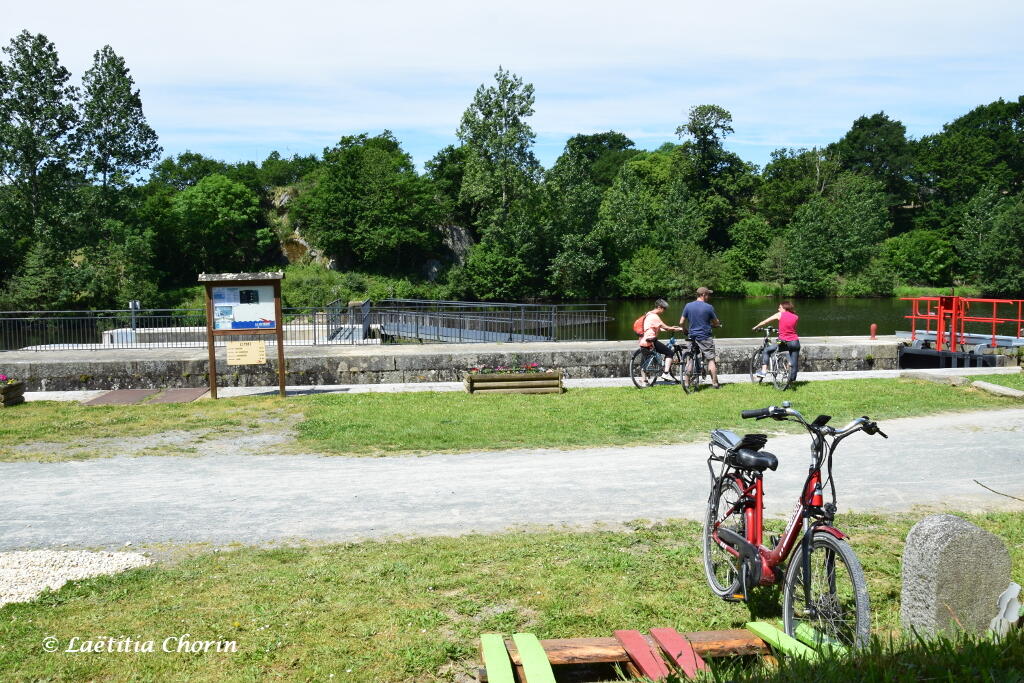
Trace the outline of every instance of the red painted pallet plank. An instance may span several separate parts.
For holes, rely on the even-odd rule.
[[[673,662],[681,668],[687,677],[693,678],[697,671],[707,670],[707,666],[703,659],[696,653],[690,642],[673,628],[655,628],[650,631],[651,635]]]
[[[613,633],[615,637],[623,647],[633,663],[642,675],[654,680],[661,680],[667,677],[669,672],[664,662],[658,653],[654,651],[641,633],[635,630],[618,630]]]

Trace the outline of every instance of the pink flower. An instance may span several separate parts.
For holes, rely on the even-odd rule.
[[[8,378],[6,375],[2,374],[0,374],[0,382],[4,382],[8,380]]]

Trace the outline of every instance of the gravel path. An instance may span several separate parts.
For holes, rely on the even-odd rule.
[[[0,552],[0,606],[13,602],[24,602],[32,600],[46,588],[57,590],[68,581],[115,573],[150,564],[151,560],[138,553],[40,550]]]
[[[494,532],[525,525],[571,525],[616,524],[635,519],[701,518],[708,485],[705,444],[671,446],[587,449],[570,451],[539,450],[379,458],[260,455],[210,455],[198,457],[120,457],[61,463],[0,463],[0,541],[0,550],[61,546],[107,548],[165,542],[253,543],[288,540],[333,541],[412,535]],[[837,452],[835,475],[839,484],[840,510],[904,511],[920,505],[961,510],[1010,507],[1024,510],[1024,504],[983,490],[973,479],[1013,496],[1024,497],[1024,408],[893,420],[883,424],[891,439],[854,435]],[[807,437],[782,436],[771,439],[767,448],[780,456],[780,470],[766,476],[768,513],[787,514],[807,471]],[[213,444],[213,452],[224,453],[223,444]]]

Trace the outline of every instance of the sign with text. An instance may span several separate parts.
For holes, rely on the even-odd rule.
[[[240,286],[214,286],[211,291],[214,315],[214,329],[219,330],[275,329],[275,308],[274,287],[270,285],[242,285]]]
[[[237,342],[226,342],[227,360],[227,365],[242,365],[263,364],[267,361],[265,343],[262,341],[237,341]]]

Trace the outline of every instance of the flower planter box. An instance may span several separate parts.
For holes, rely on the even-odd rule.
[[[560,393],[564,392],[561,370],[535,373],[512,373],[506,374],[486,373],[467,373],[464,377],[464,386],[469,393],[526,393],[530,394],[549,393]]]
[[[8,407],[24,403],[24,399],[25,384],[22,380],[13,384],[4,384],[0,385],[0,406]]]

